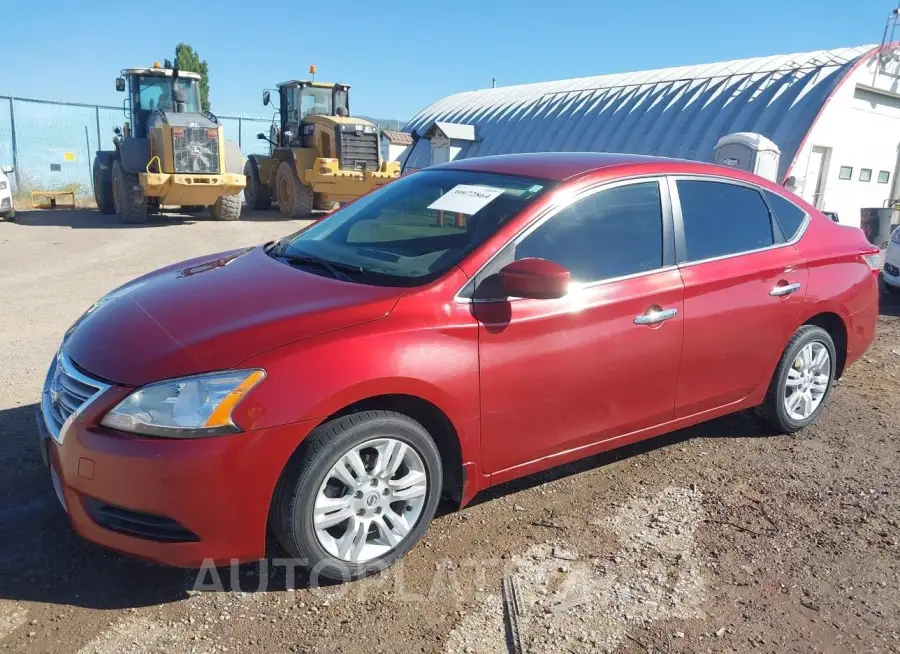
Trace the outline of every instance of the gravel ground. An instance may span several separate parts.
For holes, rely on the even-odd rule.
[[[101,294],[137,275],[170,262],[213,251],[261,242],[296,229],[273,213],[258,214],[231,225],[185,217],[130,229],[92,211],[21,213],[18,224],[0,223],[0,371],[0,581],[0,650],[89,654],[172,652],[508,652],[500,587],[507,575],[519,590],[521,639],[527,652],[900,652],[900,482],[897,426],[900,422],[900,299],[884,296],[877,343],[838,385],[820,422],[796,437],[767,436],[743,413],[489,490],[464,511],[442,513],[421,543],[398,566],[378,576],[343,586],[319,587],[277,560],[198,573],[149,565],[82,542],[70,530],[34,447],[33,413],[45,370],[65,328]]]

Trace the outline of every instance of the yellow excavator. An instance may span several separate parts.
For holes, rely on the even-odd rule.
[[[257,134],[258,138],[269,142],[270,155],[249,155],[244,169],[246,180],[245,196],[248,206],[254,209],[268,209],[273,201],[277,202],[281,214],[288,218],[306,218],[316,209],[331,210],[337,203],[351,201],[400,176],[400,163],[381,161],[378,130],[371,122],[349,116],[349,85],[339,83],[291,80],[277,85],[279,96],[278,120],[273,122],[269,135]],[[263,105],[269,105],[272,99],[267,89],[263,94]],[[315,75],[315,66],[310,66],[310,72]]]

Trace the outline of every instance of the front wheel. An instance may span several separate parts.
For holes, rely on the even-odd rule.
[[[219,221],[235,221],[240,218],[242,205],[240,195],[234,195],[232,196],[222,196],[217,199],[214,205],[209,207],[212,218]]]
[[[126,173],[123,169],[119,160],[113,162],[112,173],[112,179],[113,199],[115,211],[121,222],[128,224],[138,224],[148,222],[148,204],[147,199],[144,195],[137,175],[132,173]]]
[[[266,210],[270,208],[271,204],[270,188],[260,180],[258,166],[249,158],[245,164],[244,171],[246,182],[244,193],[247,206],[251,209],[256,210]]]
[[[314,194],[311,188],[303,184],[298,178],[294,168],[287,162],[282,162],[277,169],[276,178],[276,185],[277,199],[281,215],[288,219],[308,218],[313,211]]]
[[[301,451],[291,462],[283,474],[273,503],[271,521],[277,538],[290,555],[305,562],[315,573],[333,581],[347,581],[387,568],[412,548],[423,535],[437,508],[442,486],[442,470],[439,450],[423,426],[409,416],[389,411],[365,411],[332,420],[313,430]]]
[[[768,426],[780,433],[794,433],[811,424],[821,412],[830,393],[836,370],[837,357],[833,340],[828,332],[815,325],[803,325],[796,331],[784,352],[773,376],[764,403],[756,411]]]

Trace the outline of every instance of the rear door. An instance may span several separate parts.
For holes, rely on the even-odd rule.
[[[785,236],[762,192],[754,186],[716,177],[671,177],[670,181],[676,236],[676,250],[685,290],[684,309],[684,347],[675,405],[675,418],[684,417],[740,401],[765,379],[795,329],[808,277],[806,264],[793,244],[800,231]]]

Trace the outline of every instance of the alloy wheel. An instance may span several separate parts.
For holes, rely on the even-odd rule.
[[[392,438],[376,438],[358,445],[343,454],[326,475],[317,493],[313,511],[313,524],[318,542],[332,556],[345,562],[362,563],[387,554],[399,545],[413,529],[421,516],[427,499],[428,477],[424,463],[418,452],[408,443]]]
[[[809,419],[820,405],[828,389],[831,379],[831,358],[828,350],[824,344],[818,341],[812,341],[803,347],[788,370],[783,401],[785,410],[791,419],[800,422]]]

